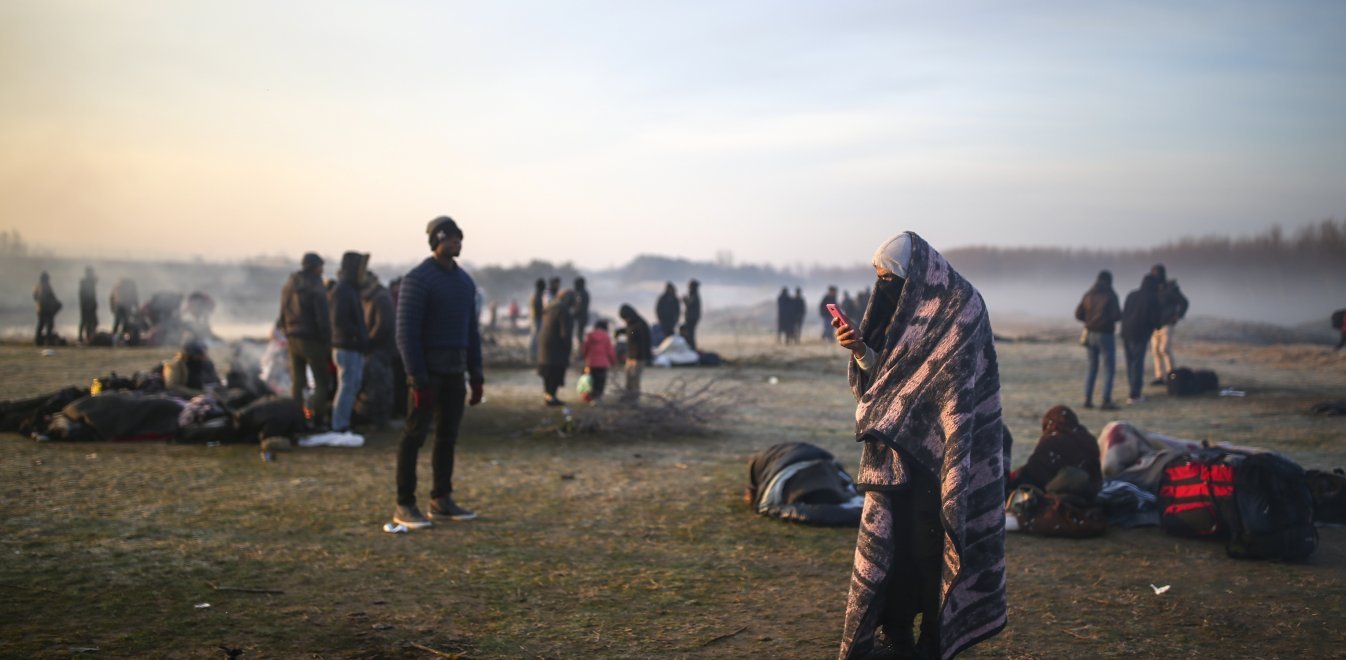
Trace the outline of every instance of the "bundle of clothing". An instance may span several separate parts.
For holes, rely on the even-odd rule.
[[[778,444],[757,453],[751,458],[749,466],[749,484],[744,498],[759,514],[791,522],[823,526],[859,526],[863,500],[850,476],[829,452],[809,443],[790,442]]]

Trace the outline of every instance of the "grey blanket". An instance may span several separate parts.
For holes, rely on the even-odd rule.
[[[1010,451],[1003,441],[997,360],[988,316],[981,295],[923,240],[913,233],[911,262],[899,298],[884,308],[879,294],[872,295],[860,331],[879,359],[867,374],[852,362],[848,379],[858,401],[856,435],[864,445],[856,482],[860,490],[897,490],[907,481],[906,470],[923,470],[940,483],[944,544],[938,650],[947,659],[1002,630],[1007,623],[1003,506]],[[840,654],[841,659],[863,654],[873,643],[877,613],[888,596],[884,592],[894,539],[891,517],[867,501],[858,538]]]

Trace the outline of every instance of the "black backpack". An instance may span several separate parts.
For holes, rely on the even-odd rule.
[[[1230,537],[1227,546],[1228,555],[1235,558],[1264,558],[1294,561],[1306,559],[1316,550],[1319,536],[1314,524],[1314,503],[1304,471],[1299,465],[1281,455],[1269,452],[1252,455],[1243,460],[1235,475],[1234,493],[1237,515],[1230,521]]]
[[[1307,470],[1306,477],[1313,500],[1314,508],[1314,521],[1332,524],[1346,524],[1346,472],[1340,467],[1331,472],[1316,470]]]
[[[1219,383],[1217,374],[1210,370],[1201,369],[1195,370],[1185,367],[1179,367],[1168,373],[1165,379],[1167,392],[1171,396],[1189,396],[1219,391]]]

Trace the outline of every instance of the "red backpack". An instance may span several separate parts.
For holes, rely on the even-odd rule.
[[[1237,506],[1233,495],[1238,467],[1245,457],[1216,450],[1203,450],[1176,460],[1167,466],[1161,479],[1158,500],[1161,530],[1171,535],[1194,538],[1228,539],[1233,521],[1237,521]]]

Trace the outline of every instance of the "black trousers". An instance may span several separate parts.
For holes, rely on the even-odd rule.
[[[601,398],[605,390],[608,372],[608,368],[590,368],[589,371],[592,387],[591,398],[596,400]]]
[[[890,569],[881,624],[884,635],[900,653],[913,653],[919,657],[938,657],[940,652],[939,635],[940,592],[942,587],[942,558],[944,547],[944,536],[940,515],[940,500],[938,484],[922,470],[909,470],[911,480],[907,488],[891,493],[894,535],[897,539]],[[913,627],[917,614],[922,615],[919,642],[914,638]]]
[[[564,377],[568,366],[563,364],[561,365],[544,365],[539,367],[539,373],[543,379],[544,387],[544,391],[550,398],[555,398],[559,389],[564,383]]]
[[[414,505],[416,501],[417,476],[416,471],[419,452],[434,424],[435,436],[432,452],[432,488],[429,495],[432,500],[451,495],[455,448],[465,407],[466,385],[463,373],[431,374],[430,388],[433,398],[433,405],[427,408],[416,408],[409,403],[404,432],[399,446],[397,464],[397,501],[399,505]]]
[[[56,313],[40,313],[38,315],[38,321],[35,333],[35,344],[39,346],[55,344],[54,329],[54,320]]]

